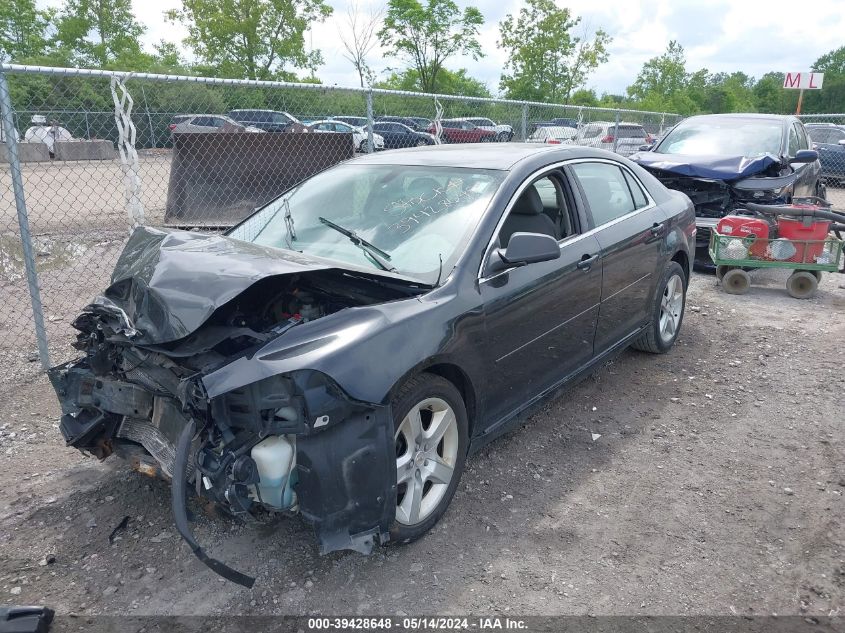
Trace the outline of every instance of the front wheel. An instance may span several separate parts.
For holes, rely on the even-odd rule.
[[[465,463],[468,441],[468,424],[465,406],[462,397],[452,383],[436,375],[425,373],[406,382],[391,401],[394,418],[397,479],[397,494],[395,519],[390,531],[392,540],[398,543],[409,543],[419,538],[434,526],[447,509],[460,479]]]
[[[644,333],[631,345],[636,349],[652,353],[666,353],[672,348],[680,331],[685,308],[686,276],[682,267],[676,261],[672,261],[667,264],[658,286],[652,311],[652,318]]]

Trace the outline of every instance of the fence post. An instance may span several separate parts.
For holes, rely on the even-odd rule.
[[[33,314],[39,357],[43,370],[49,369],[50,363],[44,319],[31,236],[27,212],[13,116],[13,111],[9,89],[5,73],[0,70],[0,121],[3,127],[15,200],[26,273]]]
[[[528,124],[528,116],[529,108],[528,104],[523,104],[522,112],[521,129],[521,140],[526,141],[528,136],[527,132]]]
[[[373,130],[373,95],[372,90],[370,87],[366,93],[366,105],[367,127],[367,149],[368,153],[373,153],[374,149]]]
[[[616,152],[618,144],[618,132],[620,120],[620,113],[617,109],[615,116],[615,120],[613,140],[613,146],[612,151]]]
[[[87,110],[84,114],[85,119],[86,135],[87,140],[91,140],[90,128],[88,114]]]

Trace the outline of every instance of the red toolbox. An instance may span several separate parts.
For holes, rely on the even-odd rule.
[[[753,241],[749,248],[749,254],[754,257],[766,258],[767,247],[772,227],[766,220],[757,217],[733,215],[729,215],[721,219],[717,225],[717,234],[735,237],[750,237]]]

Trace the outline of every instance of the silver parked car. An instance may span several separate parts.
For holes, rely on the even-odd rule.
[[[576,136],[578,131],[576,128],[565,126],[546,126],[539,127],[528,137],[527,142],[535,143],[558,144],[570,143],[572,139]]]
[[[617,131],[615,122],[600,121],[583,124],[571,142],[578,145],[600,148],[613,151],[623,156],[629,156],[639,151],[640,147],[651,143],[650,137],[641,124],[625,122],[619,122]]]
[[[328,132],[352,134],[353,142],[356,151],[363,152],[367,152],[368,138],[368,132],[363,128],[351,125],[339,120],[325,120],[312,122],[307,128],[313,132],[323,133]],[[384,138],[380,135],[374,132],[373,137],[373,145],[376,150],[384,149]]]
[[[251,126],[246,126],[238,122],[227,116],[219,115],[195,114],[197,115],[178,115],[174,117],[173,121],[169,126],[171,133],[199,133],[222,132],[243,132],[262,133],[264,130]]]

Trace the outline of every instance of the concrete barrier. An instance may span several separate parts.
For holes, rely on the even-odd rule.
[[[297,183],[333,165],[348,159],[354,155],[352,135],[337,133],[216,133],[174,133],[172,160],[164,223],[176,226],[231,226]]]
[[[102,160],[111,160],[116,158],[117,154],[113,142],[108,140],[93,140],[89,141],[64,141],[56,142],[54,146],[55,159],[65,161]]]
[[[20,162],[38,162],[50,160],[49,151],[47,147],[44,143],[35,143],[19,142],[17,146],[18,150],[18,155]],[[9,163],[7,146],[4,144],[0,144],[0,162],[5,163]]]

